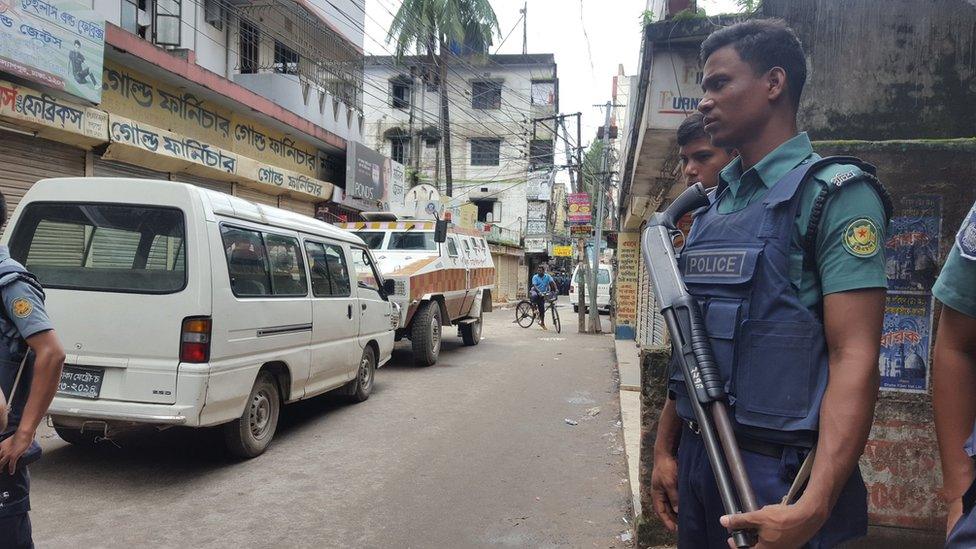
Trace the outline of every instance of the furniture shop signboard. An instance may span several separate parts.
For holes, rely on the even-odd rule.
[[[0,71],[71,95],[91,103],[100,103],[102,90],[102,63],[104,51],[105,22],[89,5],[71,0],[0,0]]]

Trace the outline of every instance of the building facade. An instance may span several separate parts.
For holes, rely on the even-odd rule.
[[[93,4],[62,0],[21,0],[0,13],[0,186],[11,212],[25,191],[40,178],[60,176],[129,176],[173,180],[199,185],[314,216],[316,205],[332,200],[334,190],[343,186],[347,143],[361,139],[362,118],[363,0],[263,3],[171,0],[94,0]]]
[[[496,252],[497,298],[505,301],[525,294],[529,273],[534,264],[549,257],[553,240],[551,198],[554,177],[554,133],[532,123],[532,119],[555,115],[558,110],[558,69],[552,54],[451,56],[446,84],[450,121],[450,145],[453,188],[445,207],[457,219],[462,219],[485,231]],[[445,157],[438,71],[428,57],[408,56],[398,60],[389,56],[369,56],[365,63],[365,83],[377,92],[364,97],[365,115],[364,144],[407,166],[408,184],[432,184],[446,195]],[[460,215],[463,209],[472,215]]]

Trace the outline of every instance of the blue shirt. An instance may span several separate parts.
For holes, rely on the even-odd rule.
[[[550,274],[546,273],[542,275],[537,274],[533,275],[532,280],[532,284],[540,293],[544,293],[549,291],[551,284],[555,281]]]

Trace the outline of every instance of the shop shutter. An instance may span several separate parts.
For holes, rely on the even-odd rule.
[[[281,195],[279,198],[279,206],[283,209],[299,213],[311,217],[315,217],[315,203],[297,199],[286,195]]]
[[[170,174],[170,179],[174,181],[192,184],[204,188],[228,194],[233,194],[233,184],[229,182],[220,181],[181,172],[174,172]]]
[[[275,195],[268,194],[237,184],[235,191],[235,195],[243,199],[253,202],[278,207],[278,197]]]
[[[162,172],[139,166],[105,159],[98,155],[94,160],[93,171],[94,176],[99,177],[120,177],[163,180],[169,180],[169,174],[166,172]]]
[[[81,149],[46,139],[27,136],[0,130],[0,188],[6,201],[8,218],[27,191],[37,180],[53,177],[83,177],[85,173],[85,151]]]

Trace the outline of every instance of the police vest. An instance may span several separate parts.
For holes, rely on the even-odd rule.
[[[0,312],[6,322],[6,332],[0,332],[0,388],[8,398],[11,394],[16,377],[25,353],[28,349],[26,343],[7,314],[6,309],[0,300]],[[33,366],[32,360],[28,359],[17,390],[15,401],[10,404],[9,422],[6,434],[13,432],[19,424],[30,390]],[[37,288],[43,297],[43,289],[34,275],[29,272],[19,263],[12,259],[8,258],[0,262],[0,293],[7,286],[16,281],[23,281]]]
[[[874,168],[851,158],[829,158],[814,162],[808,160],[782,177],[763,198],[735,212],[720,214],[717,207],[728,188],[720,188],[710,198],[710,205],[697,214],[680,255],[679,265],[689,291],[699,301],[708,334],[733,412],[733,423],[737,434],[767,442],[808,447],[815,443],[821,402],[827,385],[828,357],[822,320],[802,303],[790,280],[790,254],[795,221],[804,183],[824,165],[832,163],[858,164],[871,174]],[[675,394],[678,414],[687,421],[694,418],[680,370],[672,367],[669,386]]]

